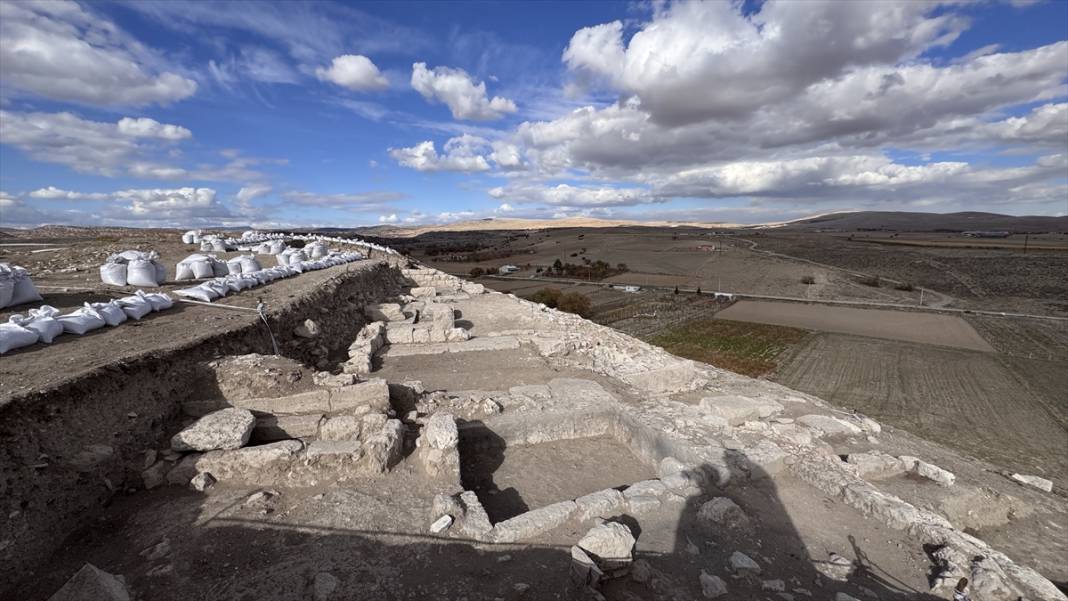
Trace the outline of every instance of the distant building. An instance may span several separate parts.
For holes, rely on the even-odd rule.
[[[499,274],[508,274],[515,273],[520,271],[520,267],[513,265],[504,265],[498,269]]]
[[[623,287],[623,291],[625,292],[632,293],[637,293],[642,289],[638,286],[634,285],[627,285]]]
[[[1004,231],[966,231],[961,234],[965,237],[980,238],[1006,238],[1010,236],[1010,232]]]

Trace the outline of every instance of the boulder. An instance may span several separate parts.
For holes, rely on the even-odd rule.
[[[560,526],[568,520],[577,507],[574,501],[565,501],[529,511],[494,525],[492,537],[495,542],[504,543],[511,543],[529,539]]]
[[[178,452],[195,451],[228,450],[237,449],[245,445],[248,441],[256,421],[250,410],[238,408],[226,408],[206,415],[187,428],[172,437],[171,447]]]
[[[169,484],[184,486],[188,484],[197,475],[196,462],[200,459],[201,453],[193,453],[185,456],[171,469],[167,472],[166,479]]]
[[[373,473],[385,473],[400,460],[403,442],[403,424],[398,419],[390,419],[375,433],[367,437],[363,446],[364,453],[363,460],[367,469]]]
[[[303,448],[303,444],[296,440],[287,440],[264,445],[231,450],[219,450],[206,453],[196,462],[198,472],[210,472],[217,480],[242,480],[256,482],[263,471],[272,468],[286,468],[297,452]]]
[[[165,482],[166,475],[172,464],[163,460],[159,460],[149,468],[141,472],[142,480],[144,486],[146,490],[150,490],[159,486]]]
[[[204,492],[210,488],[216,483],[216,480],[210,473],[204,472],[199,473],[190,480],[189,485],[192,489],[198,492]]]
[[[952,486],[955,482],[955,475],[950,472],[932,464],[923,461],[915,457],[909,456],[900,456],[899,458],[905,470],[916,475],[930,480],[941,486]]]
[[[628,570],[633,558],[633,550],[635,543],[635,539],[629,528],[624,524],[617,522],[605,522],[592,528],[578,541],[577,546],[587,553],[597,564],[601,571],[609,577],[621,576]]]
[[[486,512],[474,491],[463,491],[460,496],[460,504],[463,510],[463,517],[462,532],[467,536],[469,536],[477,540],[481,540],[491,534],[493,527]]]
[[[579,586],[594,590],[598,587],[603,576],[595,561],[584,551],[578,546],[574,545],[571,549],[570,577],[573,583]]]
[[[327,441],[358,440],[360,436],[362,421],[361,417],[350,415],[344,415],[328,418],[323,421],[319,428],[319,439]]]
[[[831,437],[845,437],[859,435],[864,431],[861,428],[849,422],[836,417],[823,415],[812,414],[797,418],[797,422],[807,426],[817,432],[820,436]]]
[[[91,564],[87,563],[77,572],[55,593],[50,597],[48,601],[130,601],[130,596],[123,578],[103,571]]]
[[[742,528],[748,526],[749,518],[741,508],[732,500],[726,497],[716,497],[702,504],[697,515],[698,521],[707,527],[715,528],[717,526],[722,526],[730,528]]]
[[[905,473],[905,467],[900,460],[890,455],[876,451],[864,453],[852,453],[847,456],[847,463],[855,466],[858,475],[863,478],[872,480],[890,477]]]
[[[459,442],[459,436],[455,418],[451,415],[443,413],[435,413],[428,421],[419,442],[424,442],[429,448],[446,450],[456,448]]]

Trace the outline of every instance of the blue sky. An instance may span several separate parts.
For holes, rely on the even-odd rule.
[[[214,3],[173,1],[116,3],[0,2],[0,225],[23,227],[43,223],[191,226],[232,225],[280,226],[418,224],[488,217],[544,218],[578,216],[651,220],[756,223],[837,210],[989,211],[1013,214],[1068,214],[1068,1],[955,3],[798,1],[687,3],[534,2],[530,3]]]

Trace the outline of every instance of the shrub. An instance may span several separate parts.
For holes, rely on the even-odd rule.
[[[562,295],[562,293],[559,289],[553,288],[545,288],[538,291],[529,297],[529,300],[534,302],[543,304],[551,308],[557,308]]]
[[[297,239],[290,239],[285,241],[288,247],[295,248],[305,248],[305,241]]]
[[[470,270],[469,274],[471,278],[477,278],[485,274],[485,271],[479,267],[475,267]]]
[[[567,293],[560,296],[556,308],[563,311],[579,315],[586,318],[591,312],[591,304],[587,296],[578,293]]]
[[[897,290],[910,292],[915,289],[913,284],[909,282],[903,282],[896,285],[895,288]]]
[[[815,284],[815,280],[814,276],[805,276],[801,278],[801,283],[808,285],[810,285]]]

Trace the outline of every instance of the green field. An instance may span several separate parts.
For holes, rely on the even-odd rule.
[[[648,339],[650,343],[657,345],[676,355],[754,377],[768,373],[776,368],[776,359],[784,350],[802,341],[809,332],[798,328],[716,319],[703,318],[684,322]]]

